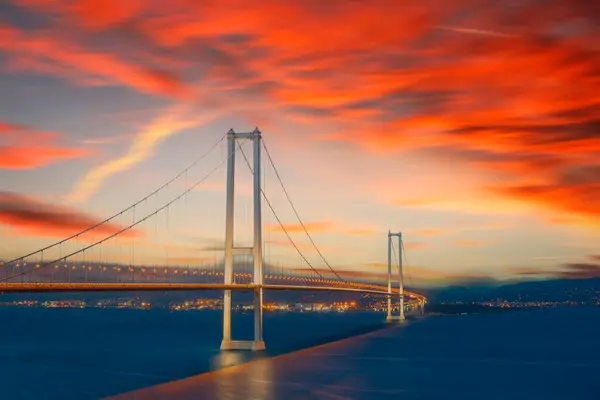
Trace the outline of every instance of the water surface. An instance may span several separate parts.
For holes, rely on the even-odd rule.
[[[402,399],[549,399],[597,399],[600,392],[600,308],[568,308],[482,315],[430,317],[407,326],[385,340],[371,343],[363,341],[347,350],[353,365],[336,355],[323,355],[328,370],[346,373],[353,384],[361,381],[373,389],[401,386]],[[222,357],[218,350],[221,337],[221,312],[171,312],[160,310],[31,309],[0,308],[3,328],[0,332],[0,383],[3,399],[92,399],[186,377],[221,367],[226,363],[243,361],[238,357]],[[267,357],[381,327],[384,315],[373,313],[286,313],[282,314],[265,314],[265,341],[268,348]],[[252,332],[252,314],[237,315],[232,325],[235,338],[247,339]],[[319,376],[313,383],[302,381],[303,373],[308,378],[310,371],[298,371],[288,379],[300,380],[304,386],[319,385]],[[347,392],[338,393],[345,398],[370,398],[369,390],[359,393]]]

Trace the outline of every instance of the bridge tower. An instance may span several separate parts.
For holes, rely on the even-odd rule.
[[[265,345],[263,339],[263,288],[262,229],[261,206],[261,132],[256,128],[251,133],[237,133],[230,129],[227,136],[228,146],[228,155],[226,193],[226,223],[224,273],[224,284],[231,284],[233,279],[234,255],[239,254],[251,255],[253,259],[254,308],[254,341],[231,340],[231,308],[232,290],[224,290],[223,317],[223,337],[220,350],[265,350]],[[249,248],[234,247],[234,193],[236,140],[253,140],[253,246]]]
[[[386,320],[390,322],[393,321],[399,321],[401,322],[405,320],[404,309],[404,287],[402,265],[402,235],[400,232],[396,233],[389,231],[388,234],[388,293],[387,316]],[[400,309],[400,313],[397,317],[392,315],[392,255],[393,238],[398,237],[398,277],[399,287]]]

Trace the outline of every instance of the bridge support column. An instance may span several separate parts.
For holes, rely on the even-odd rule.
[[[403,269],[403,265],[402,260],[403,256],[402,249],[402,233],[397,233],[398,241],[398,272],[399,286],[400,308],[400,313],[399,320],[404,322],[405,318],[404,292]]]
[[[254,266],[253,277],[254,284],[256,285],[254,293],[254,340],[252,350],[265,350],[265,345],[263,339],[263,274],[262,241],[262,232],[261,201],[262,197],[261,188],[261,132],[256,128],[253,132],[253,150],[254,156],[253,181],[254,185],[253,192],[254,204],[253,227],[254,234],[253,245],[253,261]]]
[[[224,284],[231,284],[233,276],[233,241],[234,219],[234,196],[235,174],[235,135],[232,129],[227,134],[228,142],[228,151],[226,187],[226,224],[224,258]],[[224,290],[223,307],[223,336],[221,348],[226,347],[231,343],[231,310],[232,290]]]
[[[239,341],[231,339],[231,290],[225,290],[223,306],[223,339],[221,345],[221,350],[265,350],[265,345],[263,339],[263,296],[262,231],[261,202],[262,197],[261,186],[261,132],[256,128],[252,133],[235,133],[232,129],[228,133],[228,155],[226,229],[224,283],[232,283],[234,265],[233,260],[233,254],[243,254],[252,255],[254,266],[253,282],[254,286],[254,341]],[[253,194],[254,202],[253,235],[253,248],[235,248],[233,241],[234,219],[234,192],[236,139],[247,139],[253,141]]]
[[[401,233],[392,233],[389,230],[388,235],[388,304],[386,321],[390,322],[397,321],[401,322],[405,321],[404,302],[404,289],[402,267],[402,238]],[[392,255],[393,237],[398,237],[398,255],[399,259],[398,266],[399,298],[399,316],[393,316],[392,296],[393,298],[392,289]]]
[[[386,320],[390,321],[394,318],[392,318],[392,272],[391,268],[392,264],[392,251],[391,231],[388,232],[388,285],[387,308],[387,316]]]

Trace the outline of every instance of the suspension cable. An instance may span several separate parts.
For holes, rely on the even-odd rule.
[[[126,227],[112,234],[85,247],[60,258],[54,260],[37,266],[29,270],[14,274],[0,279],[0,282],[4,282],[13,278],[27,274],[31,272],[65,260],[68,258],[83,252],[119,235],[124,232],[127,231],[143,222],[162,211],[181,198],[193,190],[205,181],[215,172],[222,167],[225,162],[235,154],[235,150],[229,157],[225,159],[218,165],[202,178],[187,189],[178,196],[138,221],[133,223]]]
[[[411,287],[411,288],[415,288],[412,281],[408,266],[408,262],[406,256],[406,252],[404,246],[403,240],[401,240],[400,243],[401,243],[402,253],[404,257],[405,264],[407,273]]]
[[[286,235],[288,239],[292,244],[295,249],[311,269],[322,279],[324,279],[321,273],[318,272],[308,260],[305,256],[300,250],[290,235],[278,216],[273,207],[262,188],[259,188],[265,201],[271,210],[281,228]],[[254,171],[250,164],[248,159],[245,154],[239,142],[236,142],[241,152],[252,175],[254,175]]]
[[[344,282],[345,281],[331,266],[328,261],[327,261],[309,233],[304,223],[300,217],[294,204],[285,186],[269,152],[263,139],[262,143],[270,163],[280,184],[291,207],[298,220],[312,245],[315,249],[323,261],[332,273],[339,279]]]
[[[212,146],[208,150],[195,160],[186,168],[170,180],[157,189],[128,207],[101,221],[69,237],[25,255],[18,257],[4,263],[2,266],[6,267],[8,265],[18,261],[24,259],[62,244],[70,240],[86,233],[120,216],[159,192],[175,181],[185,173],[185,174],[203,159],[219,145],[227,135],[225,134]]]

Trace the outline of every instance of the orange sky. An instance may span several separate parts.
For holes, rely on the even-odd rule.
[[[460,0],[399,1],[225,0],[215,1],[11,0],[0,6],[0,202],[0,257],[9,258],[37,248],[128,206],[175,175],[231,128],[244,131],[259,126],[301,215],[331,264],[345,270],[379,273],[370,269],[386,260],[386,231],[404,231],[409,265],[417,279],[443,281],[457,277],[523,278],[568,270],[577,263],[597,264],[600,220],[600,15],[591,2],[582,0],[524,1]],[[185,259],[214,259],[223,234],[224,210],[223,171],[192,192],[184,207],[159,221],[146,224],[124,241],[134,239],[138,262],[167,263]],[[266,178],[276,206],[302,249],[319,265],[319,259],[298,227],[272,174]],[[265,231],[272,248],[266,256],[297,267],[298,260],[280,232],[269,228],[277,222],[266,214]],[[249,174],[239,182],[241,229],[248,226]],[[213,167],[209,161],[169,188],[173,196]],[[139,209],[96,235],[107,234],[143,215]],[[150,199],[144,212],[165,202],[166,197]],[[222,147],[210,161],[217,164],[224,154]],[[120,256],[110,248],[97,257]],[[191,207],[194,217],[184,217]]]

